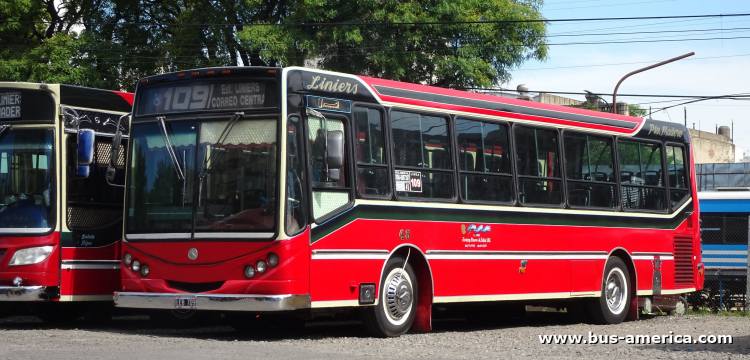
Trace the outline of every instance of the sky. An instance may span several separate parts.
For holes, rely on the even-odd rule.
[[[587,90],[602,94],[612,94],[618,81],[629,72],[691,52],[696,54],[691,57],[634,75],[625,80],[618,90],[618,94],[645,94],[713,96],[744,93],[750,95],[750,16],[740,17],[672,19],[623,21],[604,21],[548,23],[549,44],[612,41],[637,41],[703,39],[716,39],[700,41],[682,41],[581,45],[550,45],[547,61],[528,61],[518,68],[511,71],[512,80],[501,86],[512,89],[521,84],[526,84],[531,92],[540,91],[581,92]],[[750,13],[750,0],[545,0],[541,12],[546,19],[561,19],[643,17]],[[736,158],[740,159],[745,151],[750,157],[750,98],[743,100],[714,99],[675,107],[651,114],[653,119],[683,123],[686,107],[688,127],[714,132],[717,125],[731,126],[734,120]],[[639,105],[653,111],[667,106],[680,104],[691,99],[626,97],[618,95],[617,100]],[[584,101],[584,95],[559,95]],[[611,96],[602,95],[604,99],[611,103]]]

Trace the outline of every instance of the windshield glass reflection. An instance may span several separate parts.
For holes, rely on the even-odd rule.
[[[132,233],[150,233],[259,232],[273,231],[275,225],[276,143],[277,119],[241,120],[230,126],[227,118],[223,121],[201,122],[190,121],[166,122],[167,133],[178,162],[185,175],[184,181],[179,179],[157,124],[144,124],[133,127],[128,218],[128,230]]]
[[[28,130],[8,130],[0,135],[0,202],[0,228],[23,228],[38,229],[44,231],[52,227],[51,215],[53,206],[51,196],[53,181],[53,155],[52,151],[53,133],[51,129],[30,129]]]

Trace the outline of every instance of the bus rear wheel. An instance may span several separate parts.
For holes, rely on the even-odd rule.
[[[407,332],[414,321],[416,312],[418,290],[415,272],[409,264],[404,264],[405,260],[399,257],[394,257],[387,261],[384,271],[384,275],[381,280],[378,301],[377,305],[363,308],[363,322],[368,331],[375,337],[393,337],[401,335]]]
[[[594,300],[592,306],[590,307],[592,319],[597,323],[602,324],[617,324],[622,322],[628,314],[631,300],[631,284],[626,265],[623,260],[617,257],[612,257],[608,261],[606,265],[602,282],[602,293],[600,297]]]

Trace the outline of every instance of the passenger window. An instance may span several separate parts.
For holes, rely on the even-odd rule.
[[[377,109],[362,107],[355,107],[353,112],[355,121],[355,135],[357,138],[355,141],[357,166],[357,189],[359,194],[364,197],[385,197],[390,195],[384,142],[383,123],[383,113]]]
[[[621,199],[624,209],[657,210],[666,210],[665,191],[662,170],[662,163],[661,144],[627,140],[618,140],[618,150],[621,185]]]
[[[575,207],[587,207],[614,208],[615,178],[614,174],[612,140],[608,137],[601,137],[578,134],[565,133],[564,140],[566,162],[566,175],[568,182],[567,196],[569,205]]]
[[[422,198],[449,199],[453,198],[453,176],[450,145],[446,118],[405,112],[393,111],[391,115],[392,136],[394,144],[395,182],[397,195],[402,198]]]
[[[538,129],[522,126],[514,126],[516,149],[516,160],[518,172],[519,194],[519,200],[525,204],[543,204],[558,205],[562,203],[559,159],[558,150],[558,130]]]
[[[688,197],[689,193],[687,171],[686,173],[684,148],[677,146],[667,146],[667,157],[668,177],[670,192],[670,201],[672,208],[679,204]]]
[[[344,154],[344,165],[338,169],[340,176],[337,181],[327,181],[327,176],[325,159],[326,149],[326,132],[341,131],[346,135],[344,121],[336,119],[324,119],[308,114],[308,126],[310,163],[313,193],[313,215],[316,221],[324,218],[349,204],[350,200],[350,192],[347,181],[346,162],[346,150]],[[343,148],[346,149],[346,143]]]
[[[509,138],[507,125],[461,119],[457,119],[456,124],[460,175],[459,186],[462,198],[471,201],[512,202],[512,177],[510,168]]]

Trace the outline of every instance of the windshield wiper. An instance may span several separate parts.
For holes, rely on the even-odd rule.
[[[2,139],[6,133],[6,131],[10,129],[13,126],[10,124],[2,124],[4,125],[0,125],[0,139]]]
[[[223,143],[229,135],[235,124],[244,116],[244,112],[237,112],[230,119],[225,127],[214,145]],[[203,165],[199,177],[198,206],[202,205],[201,204],[202,185],[205,178],[207,174],[207,169],[209,161],[213,159],[215,152],[211,152],[208,156],[204,155]],[[217,161],[225,152],[221,152]]]
[[[164,120],[165,120],[165,117],[157,117],[157,121],[159,124],[163,139],[169,155],[171,159],[173,166],[175,169],[179,180],[186,180],[182,169],[180,166],[176,155],[169,139],[167,131]]]

